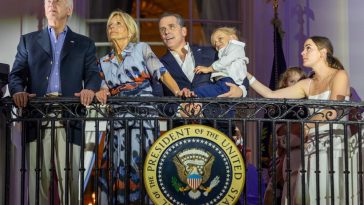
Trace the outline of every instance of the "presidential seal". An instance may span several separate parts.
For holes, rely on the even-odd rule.
[[[144,183],[148,194],[154,204],[188,205],[195,204],[213,205],[218,204],[235,204],[239,198],[243,188],[245,180],[245,168],[243,159],[239,151],[234,142],[221,132],[213,128],[202,125],[185,125],[168,131],[158,138],[149,151],[144,164]]]

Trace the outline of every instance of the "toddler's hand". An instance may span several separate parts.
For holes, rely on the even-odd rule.
[[[205,73],[209,73],[214,72],[213,68],[210,66],[211,67],[201,66],[197,66],[194,70],[194,71],[196,74]]]

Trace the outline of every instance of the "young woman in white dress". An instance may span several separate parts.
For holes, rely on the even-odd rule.
[[[283,98],[300,99],[304,98],[326,100],[347,100],[350,93],[349,77],[339,60],[333,56],[333,46],[328,38],[320,36],[314,36],[309,38],[305,41],[303,50],[301,54],[304,66],[312,69],[314,73],[311,78],[305,79],[300,81],[294,85],[289,87],[273,91],[255,79],[256,78],[248,73],[248,78],[251,86],[257,93],[266,98]],[[319,123],[319,135],[315,137],[315,124],[310,123],[305,125],[306,130],[305,155],[305,166],[301,168],[307,171],[305,179],[306,194],[305,198],[306,204],[317,204],[318,199],[320,204],[331,204],[332,199],[337,204],[343,204],[345,199],[344,192],[343,154],[343,127],[336,123],[332,123],[333,135],[333,160],[330,160],[330,144],[329,123]],[[328,112],[333,114],[329,116],[329,119],[335,119],[338,113],[333,110],[319,109],[321,110],[311,110],[311,114],[318,113],[317,115],[312,115],[311,120],[319,120],[323,121],[328,120]],[[317,151],[314,145],[318,136],[319,147],[318,152],[319,167],[316,167],[316,155]],[[295,194],[297,204],[302,204],[302,189]],[[333,164],[334,174],[333,173],[334,180],[330,181],[330,165]],[[320,170],[319,179],[317,184],[316,170]],[[333,183],[334,193],[332,198],[331,185]],[[287,199],[282,199],[282,204],[286,203]],[[296,185],[300,189],[303,185]],[[319,193],[319,198],[316,194]]]

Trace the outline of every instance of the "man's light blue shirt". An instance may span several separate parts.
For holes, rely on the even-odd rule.
[[[62,92],[61,88],[60,73],[60,58],[62,49],[66,35],[68,30],[67,25],[64,30],[60,33],[59,34],[57,39],[56,34],[52,27],[48,27],[48,31],[50,38],[52,50],[52,54],[51,71],[48,81],[48,84],[47,93],[57,93],[61,94]]]

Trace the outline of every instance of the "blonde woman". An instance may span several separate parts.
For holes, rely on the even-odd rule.
[[[189,97],[190,93],[188,89],[181,90],[160,61],[152,51],[148,44],[138,41],[139,34],[137,25],[134,19],[128,14],[122,11],[115,11],[110,14],[107,23],[107,36],[112,45],[113,50],[108,54],[100,59],[101,74],[104,79],[100,91],[95,94],[97,98],[102,104],[106,103],[109,96],[153,96],[151,82],[152,78],[162,81],[176,96],[180,96],[184,95]],[[124,192],[127,185],[129,188],[130,192],[128,201],[138,203],[142,196],[140,194],[142,188],[140,171],[142,159],[140,148],[143,140],[145,145],[143,149],[147,149],[153,142],[155,130],[155,122],[151,120],[133,120],[123,121],[114,121],[113,128],[114,132],[109,132],[103,155],[102,163],[102,167],[106,168],[111,164],[113,168],[112,175],[110,176],[107,169],[102,169],[100,180],[100,204],[122,204],[126,203]],[[130,158],[131,168],[129,173],[130,181],[127,182],[128,177],[125,172],[126,167],[125,150],[127,146],[124,141],[129,135],[131,142]],[[117,113],[119,117],[133,117],[132,114],[122,111]],[[108,177],[112,177],[112,183],[113,190],[109,190]],[[112,139],[114,147],[109,151],[109,144]],[[113,195],[113,201],[108,201],[108,194]],[[108,158],[110,151],[113,156],[112,160]]]

